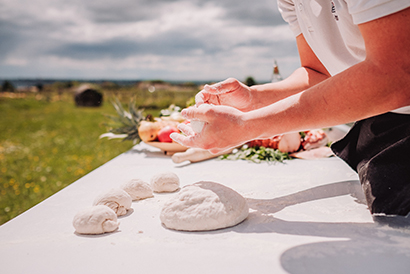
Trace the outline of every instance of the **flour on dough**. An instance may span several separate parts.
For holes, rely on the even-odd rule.
[[[116,216],[121,216],[126,214],[128,209],[130,209],[132,204],[132,198],[127,192],[122,189],[118,188],[113,188],[103,193],[96,197],[94,201],[93,205],[105,205],[111,208],[118,215]]]
[[[199,231],[214,230],[228,227],[236,225],[246,219],[249,213],[249,208],[247,202],[244,197],[232,189],[218,183],[206,181],[202,181],[197,183],[183,187],[179,193],[172,199],[167,201],[164,205],[161,212],[160,217],[161,222],[168,228],[177,230],[190,231]]]
[[[153,197],[153,192],[149,184],[144,181],[140,179],[133,179],[121,185],[120,188],[127,192],[130,196],[131,196],[132,200],[140,200],[148,198]]]
[[[190,123],[191,127],[195,133],[200,133],[202,130],[205,124],[205,122],[197,120],[191,120]]]
[[[179,177],[174,173],[172,172],[163,172],[165,173],[160,173],[153,176],[150,181],[151,187],[153,191],[158,193],[163,192],[174,192],[179,189],[180,183]]]
[[[76,214],[73,219],[73,225],[77,233],[82,234],[100,234],[115,231],[119,227],[119,223],[117,221],[117,216],[115,212],[110,208],[106,206],[102,205],[98,205],[83,209]]]

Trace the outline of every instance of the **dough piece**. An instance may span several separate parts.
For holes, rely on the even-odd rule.
[[[116,216],[121,216],[126,214],[128,209],[130,209],[132,204],[132,199],[130,195],[122,189],[118,188],[113,188],[108,191],[99,195],[94,201],[93,205],[105,205],[111,208],[118,215]]]
[[[191,120],[190,123],[191,127],[195,133],[200,133],[202,130],[205,124],[205,122],[198,120]]]
[[[186,231],[199,231],[214,230],[228,227],[236,225],[246,219],[249,213],[249,208],[247,202],[244,197],[232,189],[223,185],[214,182],[202,181],[197,183],[183,187],[179,193],[172,199],[166,202],[162,209],[160,217],[161,221],[167,228]]]
[[[117,221],[117,216],[114,211],[110,208],[106,206],[102,205],[98,205],[83,209],[76,214],[73,219],[73,225],[77,233],[82,234],[101,234],[114,231],[119,227],[119,223]]]
[[[158,193],[165,192],[174,192],[179,189],[180,183],[179,177],[174,173],[172,172],[167,172],[163,173],[157,174],[156,175],[152,177],[150,183],[151,183],[151,187],[153,191]]]
[[[127,193],[131,196],[132,200],[140,200],[148,198],[153,197],[153,192],[149,184],[140,179],[133,179],[121,185],[120,188],[127,192]]]

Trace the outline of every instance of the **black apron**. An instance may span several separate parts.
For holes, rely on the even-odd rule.
[[[390,215],[407,215],[410,211],[410,115],[404,114],[389,113],[376,116],[356,122],[346,136],[341,140],[334,143],[331,147],[334,153],[343,160],[358,173],[366,198],[371,213],[382,213]]]

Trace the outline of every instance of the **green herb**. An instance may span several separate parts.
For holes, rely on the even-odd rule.
[[[292,159],[288,153],[284,153],[276,149],[262,147],[249,147],[245,145],[236,151],[235,149],[231,154],[226,154],[219,157],[219,159],[226,160],[245,160],[257,163],[266,162],[283,162],[284,160],[288,160]]]

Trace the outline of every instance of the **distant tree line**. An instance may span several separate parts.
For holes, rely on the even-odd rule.
[[[1,91],[4,92],[14,92],[15,90],[15,88],[11,82],[7,80],[5,80],[2,84]]]
[[[250,76],[246,78],[245,83],[246,85],[250,87],[251,86],[256,85],[256,82],[253,77]]]

